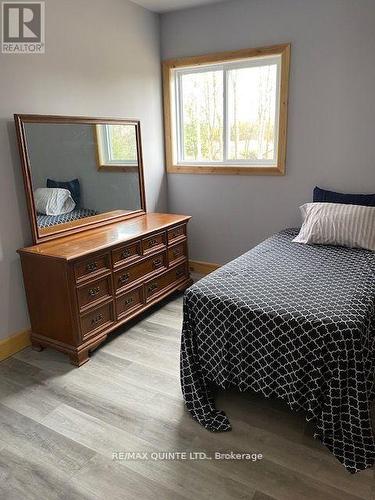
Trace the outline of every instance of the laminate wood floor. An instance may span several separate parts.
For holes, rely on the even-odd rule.
[[[93,354],[89,363],[78,369],[70,365],[67,357],[49,349],[39,353],[28,348],[0,364],[0,498],[48,500],[56,499],[155,500],[192,499],[196,500],[267,499],[325,499],[375,499],[375,475],[373,469],[351,476],[325,448],[312,438],[312,429],[305,423],[303,415],[291,413],[283,403],[264,399],[254,394],[220,393],[217,399],[218,406],[226,411],[232,422],[233,430],[227,433],[210,433],[192,420],[184,408],[179,385],[179,346],[182,318],[182,296],[177,296],[153,310],[119,334],[115,334]],[[257,462],[226,460],[113,460],[113,452],[135,452],[152,454],[159,451],[200,451],[211,455],[216,451],[225,451],[262,453],[264,458]]]

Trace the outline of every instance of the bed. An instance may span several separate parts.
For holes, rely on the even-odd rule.
[[[305,412],[307,420],[315,424],[315,438],[319,439],[352,474],[375,464],[375,445],[370,408],[375,396],[375,253],[367,250],[330,246],[297,244],[291,241],[297,234],[297,229],[286,229],[268,239],[250,251],[204,278],[189,288],[184,294],[184,315],[181,348],[181,384],[186,407],[194,418],[209,431],[228,431],[232,427],[224,412],[215,408],[214,387],[224,388],[236,387],[241,391],[253,390],[266,396],[284,399],[292,410]]]
[[[49,215],[37,214],[37,224],[39,228],[45,228],[72,221],[95,215],[99,213],[94,210],[81,208],[83,209],[75,209],[68,213],[55,216]]]

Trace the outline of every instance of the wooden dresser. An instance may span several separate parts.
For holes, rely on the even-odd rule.
[[[191,284],[188,265],[187,236],[187,223],[191,217],[178,215],[149,213],[127,220],[18,250],[21,260],[32,330],[31,339],[34,348],[40,350],[48,346],[69,354],[72,364],[80,366],[89,360],[89,352],[105,340],[109,333],[177,290],[182,290]]]

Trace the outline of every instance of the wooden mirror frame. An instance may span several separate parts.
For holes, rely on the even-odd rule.
[[[25,114],[15,114],[14,117],[15,122],[26,196],[28,211],[32,234],[33,243],[36,244],[55,239],[90,229],[132,218],[146,213],[146,208],[143,163],[141,139],[140,121],[131,119],[103,118],[68,116],[42,115]],[[30,159],[28,154],[25,127],[27,123],[81,124],[96,125],[105,123],[117,125],[126,124],[131,124],[135,126],[136,132],[138,165],[139,185],[140,193],[141,209],[132,211],[120,210],[116,210],[46,228],[38,229],[33,191]]]

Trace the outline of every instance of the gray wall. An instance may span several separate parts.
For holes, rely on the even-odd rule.
[[[137,118],[141,119],[148,209],[159,211],[166,211],[166,185],[164,173],[162,127],[159,41],[159,21],[157,16],[126,0],[46,0],[46,55],[10,55],[0,54],[0,221],[0,279],[1,289],[0,312],[0,339],[29,326],[19,259],[15,250],[31,242],[12,117],[13,113],[27,113],[105,116]]]
[[[162,49],[163,59],[288,42],[292,44],[287,161],[287,176],[281,177],[194,175],[172,174],[168,176],[169,208],[171,212],[193,214],[190,228],[191,242],[191,257],[200,260],[223,263],[237,256],[281,228],[299,224],[298,205],[310,200],[313,187],[317,184],[338,190],[375,192],[375,63],[375,0],[239,0],[231,2],[166,14],[161,17]]]

